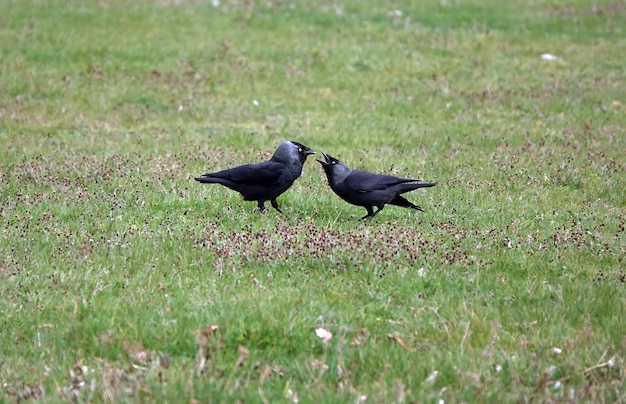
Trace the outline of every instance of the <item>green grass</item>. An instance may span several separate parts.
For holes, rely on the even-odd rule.
[[[626,36],[626,5],[620,1],[541,1],[505,4],[496,1],[346,2],[238,2],[110,1],[24,2],[0,0],[0,215],[0,376],[3,400],[127,402],[394,402],[623,401],[626,397],[626,213]],[[194,183],[194,175],[265,159],[287,138],[338,157],[352,167],[439,182],[437,187],[408,194],[426,214],[390,206],[368,223],[357,222],[365,210],[345,203],[331,192],[319,164],[310,158],[302,176],[279,200],[284,215],[271,210],[262,215],[230,189]],[[334,334],[328,345],[315,335],[320,326]],[[555,62],[542,61],[540,55],[549,52],[560,58]]]

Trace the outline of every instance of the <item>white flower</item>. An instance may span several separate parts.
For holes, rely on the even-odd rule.
[[[323,328],[317,328],[315,331],[316,335],[326,344],[330,341],[332,337],[332,333]]]
[[[545,53],[541,55],[541,59],[545,61],[557,61],[558,59],[559,58],[549,53]]]

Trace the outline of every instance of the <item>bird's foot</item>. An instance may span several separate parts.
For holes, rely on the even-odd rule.
[[[276,200],[274,199],[269,202],[271,202],[271,206],[280,213],[282,214],[283,213],[281,209],[280,209]]]

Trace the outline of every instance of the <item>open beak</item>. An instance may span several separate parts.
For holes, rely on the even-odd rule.
[[[317,159],[316,160],[323,166],[329,165],[330,163],[330,158],[328,154],[327,154],[323,151],[321,151],[322,155],[323,155],[325,160],[324,161]]]

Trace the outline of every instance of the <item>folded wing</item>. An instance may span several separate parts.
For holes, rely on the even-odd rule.
[[[375,174],[359,170],[353,170],[348,177],[344,180],[344,184],[348,187],[358,192],[365,193],[380,190],[384,190],[396,185],[411,182],[416,182],[416,179],[403,178],[387,175]]]
[[[219,184],[232,185],[236,184],[245,185],[253,185],[268,186],[277,183],[284,171],[284,165],[276,162],[268,161],[262,163],[245,165],[213,173],[204,174],[196,179],[201,182],[221,183]]]

